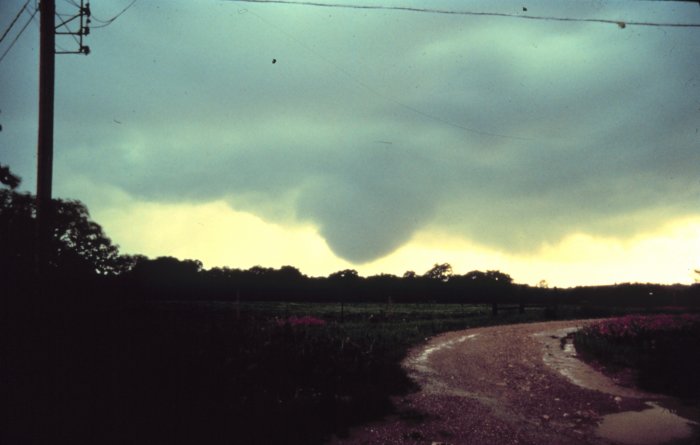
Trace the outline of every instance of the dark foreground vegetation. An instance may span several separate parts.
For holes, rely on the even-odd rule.
[[[359,276],[355,270],[339,271],[327,277],[309,277],[290,266],[274,269],[256,267],[246,270],[219,268],[204,270],[200,261],[122,255],[90,217],[86,207],[77,201],[53,201],[50,243],[44,247],[45,263],[36,268],[34,197],[14,191],[20,180],[0,165],[0,181],[8,187],[0,188],[0,329],[0,395],[6,415],[0,425],[0,444],[62,443],[128,444],[224,443],[259,444],[313,444],[346,431],[349,426],[391,412],[390,396],[412,390],[413,386],[399,366],[408,348],[432,335],[450,330],[494,324],[623,314],[633,311],[657,311],[673,307],[698,308],[700,286],[629,284],[591,288],[555,289],[514,284],[507,274],[497,271],[477,271],[456,275],[448,264],[439,264],[422,274]],[[502,309],[493,317],[494,303]]]
[[[546,320],[546,308],[535,308],[493,317],[488,306],[363,304],[346,305],[330,304],[191,302],[148,302],[103,308],[82,303],[72,311],[45,312],[12,319],[5,333],[12,337],[10,360],[6,362],[4,400],[12,409],[5,428],[3,443],[30,443],[171,444],[178,443],[317,444],[334,434],[341,435],[352,425],[386,415],[393,409],[389,397],[415,389],[399,365],[408,348],[435,334],[450,330],[495,324]],[[562,315],[581,316],[580,309],[562,307]]]
[[[700,372],[700,314],[656,314],[654,315],[630,315],[598,322],[575,333],[574,340],[577,350],[586,358],[595,360],[612,370],[628,369],[633,370],[636,382],[641,388],[675,396],[690,402],[700,403],[700,387],[696,381]]]
[[[378,315],[383,308],[366,306],[351,313],[355,320],[340,324],[327,305],[302,309],[283,303],[237,309],[230,304],[162,302],[83,312],[44,314],[45,318],[26,317],[21,325],[12,322],[13,351],[5,399],[13,408],[4,443],[27,443],[28,437],[40,444],[56,440],[84,443],[318,443],[331,433],[340,433],[352,423],[380,416],[390,411],[389,396],[411,389],[411,384],[397,365],[407,346],[433,332],[468,325],[452,315],[400,308],[406,318],[379,323],[369,321],[369,315]],[[478,309],[467,308],[464,315],[468,318],[479,318]]]

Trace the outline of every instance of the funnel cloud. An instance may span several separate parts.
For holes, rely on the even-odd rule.
[[[224,199],[233,209],[247,211],[279,225],[312,224],[337,256],[359,265],[390,255],[421,232],[444,232],[504,252],[529,252],[577,232],[626,239],[681,217],[699,215],[700,48],[697,28],[621,27],[596,23],[547,22],[386,11],[329,10],[278,5],[249,5],[245,11],[229,1],[196,6],[187,1],[158,5],[141,2],[111,26],[90,35],[91,56],[79,59],[58,59],[56,110],[56,189],[73,177],[119,189],[135,199],[156,202],[207,202]],[[32,42],[22,40],[1,66],[3,118],[3,159],[31,185],[34,160],[27,150],[35,145],[34,110],[26,105],[35,94]],[[583,3],[575,5],[541,0],[527,5],[531,14],[700,22],[697,4]],[[517,12],[523,5],[476,1],[469,9]],[[88,188],[79,199],[99,202]]]

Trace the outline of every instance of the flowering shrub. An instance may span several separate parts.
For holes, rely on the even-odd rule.
[[[581,330],[581,335],[585,337],[603,337],[610,341],[632,343],[636,340],[649,340],[656,336],[665,334],[689,332],[700,327],[700,315],[694,314],[684,314],[680,315],[670,314],[659,314],[650,316],[632,315],[601,321],[588,326]]]
[[[626,367],[638,372],[638,384],[646,389],[669,393],[683,397],[699,397],[700,393],[696,380],[700,372],[700,314],[658,314],[645,316],[632,315],[600,321],[585,327],[574,334],[574,345],[583,358],[594,358],[600,363],[612,368]]]

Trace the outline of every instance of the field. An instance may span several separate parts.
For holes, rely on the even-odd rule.
[[[383,417],[392,411],[390,397],[416,389],[399,365],[407,350],[429,337],[445,331],[498,324],[544,321],[555,315],[551,308],[529,308],[521,315],[515,306],[501,311],[493,318],[490,305],[317,303],[144,302],[117,309],[63,312],[16,326],[14,335],[29,354],[10,364],[9,380],[13,382],[7,398],[16,407],[12,433],[17,437],[34,434],[65,438],[77,443],[208,443],[256,443],[319,444],[332,435],[343,435],[351,425]],[[558,318],[579,318],[608,315],[620,311],[559,307]],[[49,353],[35,347],[45,343]]]
[[[521,315],[514,310],[492,319],[488,306],[444,305],[246,303],[206,302],[144,302],[108,308],[78,308],[13,317],[4,328],[12,350],[5,371],[8,404],[15,407],[6,437],[21,442],[20,438],[37,437],[36,443],[51,442],[56,436],[78,443],[251,443],[319,443],[332,434],[342,434],[349,426],[365,420],[379,418],[392,410],[389,396],[410,391],[414,386],[399,366],[408,348],[439,332],[489,324],[542,320],[543,309],[532,309]]]
[[[133,361],[134,352],[149,374],[138,372],[136,387],[131,379],[122,382],[133,389],[133,406],[144,413],[160,412],[155,421],[164,423],[162,428],[155,428],[155,440],[165,431],[174,432],[172,419],[182,419],[175,424],[186,427],[175,435],[180,438],[193,433],[192,441],[214,432],[217,436],[244,438],[240,443],[319,443],[331,434],[341,434],[350,426],[362,421],[379,418],[392,410],[389,396],[409,391],[414,387],[398,365],[409,347],[438,332],[497,323],[533,321],[542,318],[542,309],[492,319],[489,306],[410,305],[338,304],[250,303],[159,303],[136,330],[138,338],[149,339],[118,362]]]

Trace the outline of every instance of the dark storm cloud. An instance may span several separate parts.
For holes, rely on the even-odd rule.
[[[231,4],[203,10],[182,2],[171,6],[138,3],[129,22],[108,28],[93,41],[94,53],[89,58],[60,64],[62,85],[57,96],[57,178],[78,175],[119,187],[136,198],[162,202],[225,200],[233,206],[281,223],[311,222],[337,255],[359,264],[389,254],[421,230],[445,230],[506,251],[533,249],[578,231],[624,238],[684,215],[697,214],[700,186],[694,166],[700,165],[699,135],[700,91],[698,31],[619,28],[599,25],[525,23],[520,21],[405,14],[262,7],[243,10]]]

